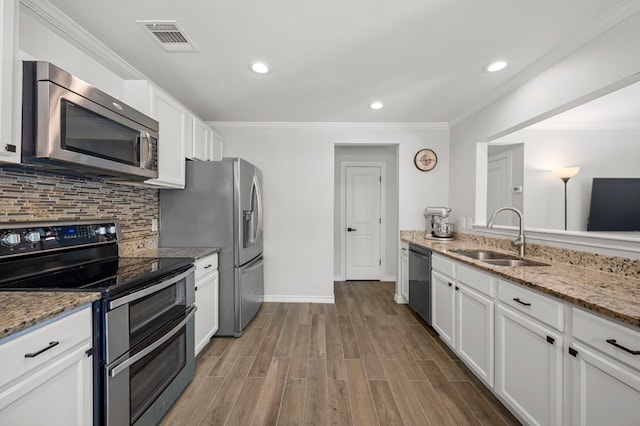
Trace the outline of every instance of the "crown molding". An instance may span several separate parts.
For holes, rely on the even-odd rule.
[[[636,122],[588,122],[584,123],[578,122],[539,122],[528,127],[527,130],[636,130],[640,129],[640,123]]]
[[[640,10],[640,0],[625,0],[609,10],[570,38],[563,42],[519,73],[489,95],[460,114],[449,122],[451,127],[455,126],[498,100],[526,82],[538,75],[602,34]]]
[[[96,38],[47,1],[39,0],[20,0],[20,4],[31,14],[37,19],[46,25],[65,39],[95,59],[109,69],[124,79],[147,79],[144,75]]]
[[[390,129],[408,129],[431,130],[449,130],[449,124],[445,122],[235,122],[213,121],[209,121],[205,124],[215,128],[277,128],[284,129],[307,128],[357,128]]]

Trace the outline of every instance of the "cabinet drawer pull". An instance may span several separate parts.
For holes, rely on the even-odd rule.
[[[204,269],[208,269],[213,266],[211,265],[213,264],[210,264],[206,266],[205,265]]]
[[[36,352],[29,353],[25,354],[25,358],[33,358],[41,354],[46,351],[51,349],[59,344],[59,342],[57,341],[51,341],[48,346]]]
[[[614,339],[607,339],[606,342],[612,345],[629,353],[633,355],[640,355],[640,350],[632,350],[625,347],[617,343],[618,342]]]
[[[449,282],[448,285],[450,287],[452,287],[452,283]]]
[[[518,298],[513,298],[513,300],[520,304],[524,305],[525,306],[531,306],[531,303],[524,302]]]

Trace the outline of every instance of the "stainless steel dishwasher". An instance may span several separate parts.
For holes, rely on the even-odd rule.
[[[428,325],[432,325],[431,310],[431,250],[418,246],[410,244],[409,247],[409,304],[412,308]]]

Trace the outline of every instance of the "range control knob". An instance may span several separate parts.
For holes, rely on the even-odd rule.
[[[19,244],[21,240],[20,235],[12,232],[11,232],[4,234],[0,239],[0,243],[5,246],[11,247],[15,246]]]
[[[99,236],[104,235],[107,233],[107,228],[103,226],[99,226],[95,229],[94,233]]]
[[[108,230],[108,231],[110,234],[114,234],[115,235],[117,231],[116,226],[111,225]]]
[[[41,237],[39,233],[34,231],[29,231],[31,232],[27,232],[24,236],[25,241],[31,244],[35,244],[39,242],[41,239]]]

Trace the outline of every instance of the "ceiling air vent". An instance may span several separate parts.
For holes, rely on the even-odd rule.
[[[140,24],[163,49],[170,52],[184,52],[189,51],[193,52],[198,50],[180,26],[177,21],[173,20],[152,21],[150,20],[138,20],[137,23]]]

